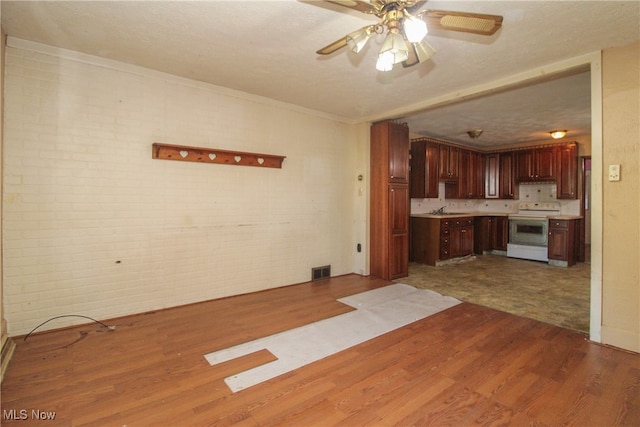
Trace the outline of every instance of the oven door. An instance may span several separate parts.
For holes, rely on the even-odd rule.
[[[546,247],[548,244],[548,222],[547,218],[513,218],[509,217],[509,243],[530,246],[535,246]]]

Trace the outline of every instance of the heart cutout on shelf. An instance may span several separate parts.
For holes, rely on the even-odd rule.
[[[184,150],[182,150],[178,153],[180,154],[182,158],[186,158],[188,154],[188,151]]]
[[[234,158],[237,163],[241,161],[241,156],[237,155],[235,156],[234,157]]]
[[[211,153],[207,156],[211,159],[209,160],[213,160],[217,157],[215,153]]]
[[[261,166],[264,162],[264,158],[258,157],[257,160],[257,161]]]

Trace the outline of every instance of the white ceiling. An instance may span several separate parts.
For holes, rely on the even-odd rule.
[[[491,37],[434,30],[426,37],[438,52],[429,62],[406,69],[399,67],[386,73],[376,71],[375,63],[381,35],[357,55],[344,49],[329,56],[318,56],[315,51],[350,32],[376,21],[375,17],[325,2],[279,1],[12,1],[2,0],[1,4],[2,28],[10,36],[133,64],[293,104],[326,113],[349,123],[399,117],[408,122],[413,133],[473,144],[465,132],[479,127],[485,131],[476,142],[488,147],[544,139],[547,132],[555,128],[569,129],[569,135],[590,134],[589,70],[520,88],[416,113],[417,105],[548,65],[615,46],[625,45],[640,39],[640,1],[458,1],[430,0],[423,8],[496,14],[504,16],[503,27]]]

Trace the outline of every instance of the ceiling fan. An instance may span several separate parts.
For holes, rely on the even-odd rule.
[[[436,51],[424,40],[429,28],[472,33],[482,35],[492,35],[500,28],[503,20],[503,16],[463,12],[428,10],[419,10],[428,0],[325,0],[325,1],[361,12],[374,15],[380,19],[379,23],[366,26],[343,37],[317,51],[321,55],[328,55],[347,45],[355,53],[359,53],[372,35],[387,33],[378,56],[376,68],[381,71],[390,71],[396,63],[401,63],[405,68],[428,60]]]

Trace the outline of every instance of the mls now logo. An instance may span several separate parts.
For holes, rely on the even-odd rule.
[[[56,416],[56,412],[43,411],[36,409],[29,410],[25,409],[12,409],[8,410],[3,410],[3,419],[8,420],[25,420],[29,419],[40,420],[54,420]]]

